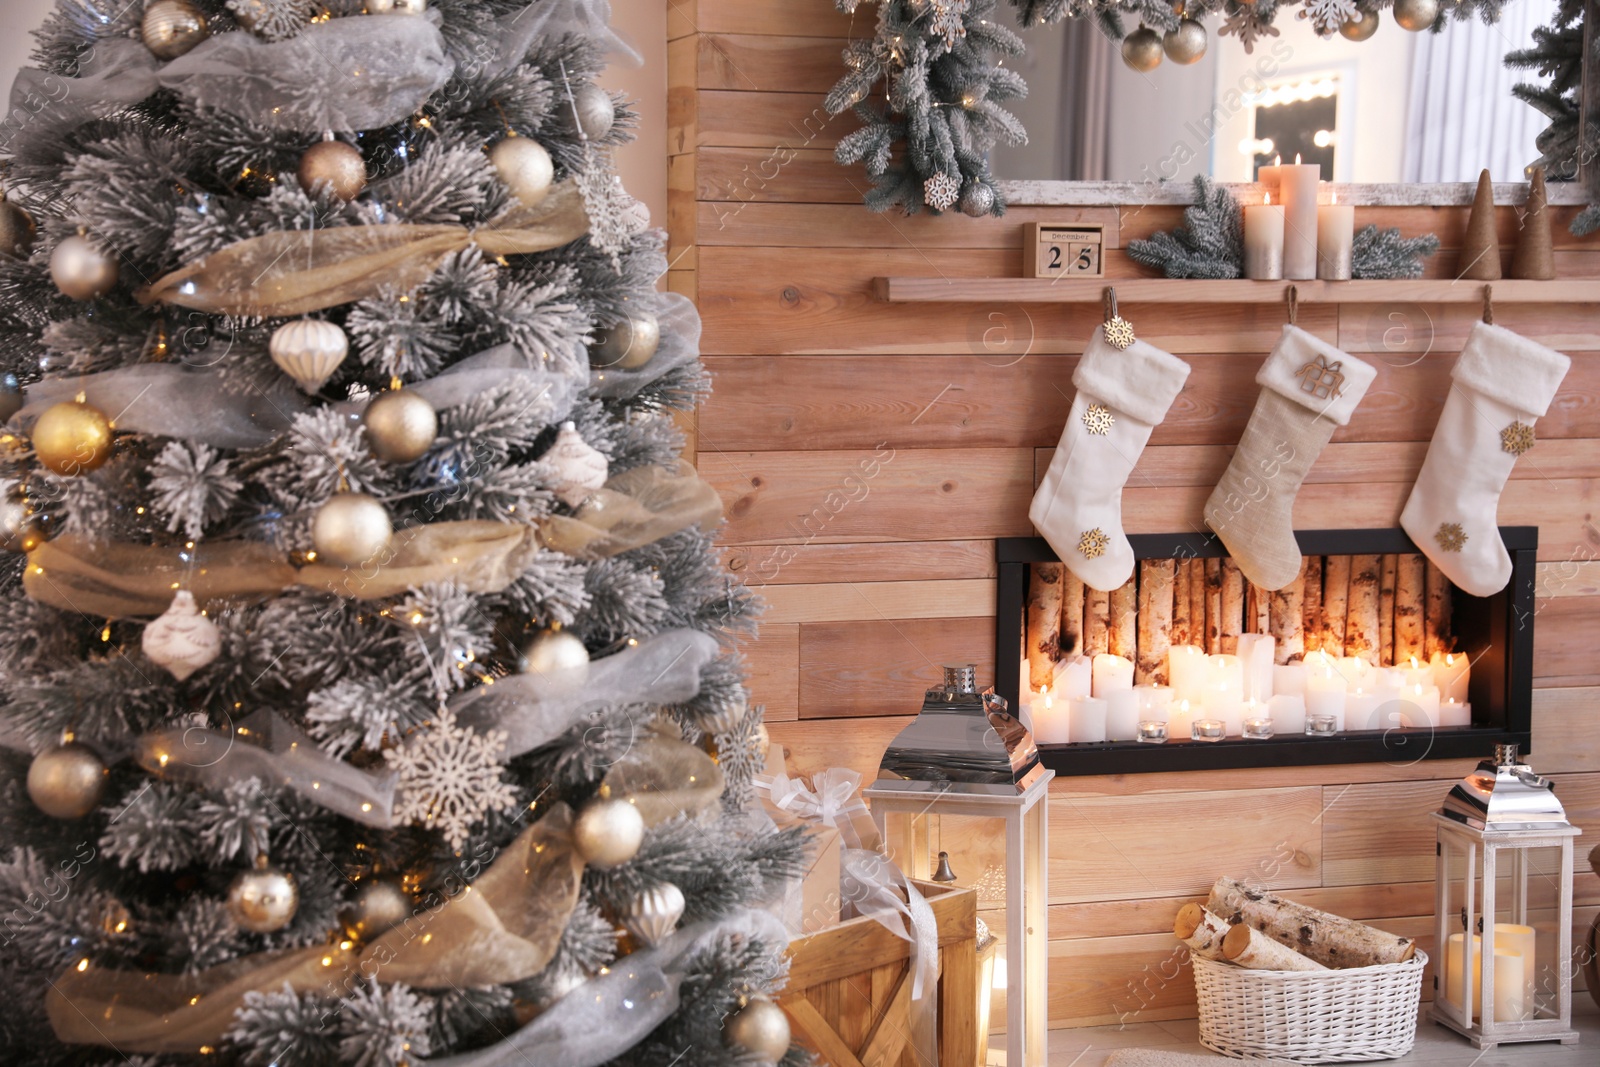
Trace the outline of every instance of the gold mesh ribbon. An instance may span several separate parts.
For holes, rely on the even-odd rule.
[[[540,539],[551,549],[579,558],[607,557],[653,542],[680,529],[715,524],[722,515],[721,500],[714,488],[700,479],[690,464],[681,463],[676,471],[654,466],[632,469],[610,479],[604,487],[590,494],[572,516],[550,516],[540,520]]]
[[[490,256],[540,252],[565,245],[588,233],[589,221],[577,187],[570,180],[554,186],[544,199],[531,207],[519,204],[492,223],[475,229],[454,225],[383,224],[316,230],[274,232],[240,241],[166,275],[134,293],[141,304],[165,303],[217,314],[264,316],[294,316],[371,298],[386,289],[405,293],[425,281],[448,255],[474,245]]]

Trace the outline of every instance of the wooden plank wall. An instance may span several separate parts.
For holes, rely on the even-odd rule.
[[[753,693],[798,770],[844,764],[868,774],[946,662],[975,661],[990,676],[994,641],[993,537],[1032,534],[1026,506],[1072,401],[1071,371],[1100,311],[1091,306],[881,305],[868,289],[874,275],[1017,276],[1022,223],[1096,221],[1106,225],[1112,278],[1141,274],[1119,249],[1129,240],[1178,223],[1181,208],[1014,207],[1003,219],[876,215],[859,206],[866,178],[831,162],[833,143],[856,123],[824,114],[819,102],[838,73],[841,40],[870,30],[871,4],[850,20],[825,0],[669,0],[671,288],[698,299],[715,393],[694,426],[693,451],[727,505],[724,558],[769,604],[760,639],[747,648]],[[1431,929],[1432,835],[1425,818],[1469,764],[1457,761],[1077,778],[1057,783],[1051,799],[1050,1011],[1053,1026],[1193,1015],[1192,985],[1172,961],[1174,910],[1223,873],[1293,888],[1307,901],[1423,936]],[[1501,502],[1501,523],[1539,525],[1541,569],[1536,636],[1535,766],[1556,775],[1574,820],[1589,827],[1579,857],[1600,839],[1600,671],[1592,635],[1600,618],[1600,487],[1600,335],[1594,308],[1499,306],[1496,321],[1572,354],[1573,369]],[[1338,432],[1297,501],[1298,527],[1394,527],[1446,394],[1450,364],[1477,312],[1470,306],[1303,306],[1299,324],[1375,365],[1379,376],[1349,426]],[[1229,457],[1255,401],[1254,373],[1284,320],[1278,307],[1123,306],[1142,337],[1187,358],[1194,371],[1165,423],[1157,427],[1124,495],[1124,524],[1133,533],[1201,529],[1201,505]],[[1428,265],[1433,276],[1451,274],[1466,215],[1456,208],[1357,208],[1358,220],[1440,235],[1446,249]],[[991,907],[994,857],[968,826],[939,827],[965,881],[979,881]],[[1600,276],[1600,244],[1570,237],[1560,208],[1555,229],[1560,268],[1567,276]],[[1586,926],[1600,900],[1600,879],[1579,874],[1579,917]],[[1520,225],[1515,207],[1498,209],[1506,257]]]

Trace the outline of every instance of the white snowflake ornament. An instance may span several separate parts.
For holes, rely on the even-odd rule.
[[[221,640],[219,630],[212,621],[200,613],[192,593],[187,590],[179,590],[165,613],[146,626],[140,643],[146,656],[181,681],[216,659],[220,652]]]
[[[967,37],[965,21],[969,12],[970,0],[932,0],[932,15],[929,27],[931,35],[942,39],[946,52],[954,51],[960,39]]]
[[[457,850],[466,843],[470,828],[492,811],[508,811],[518,804],[514,787],[503,779],[500,758],[508,736],[504,731],[479,732],[456,724],[454,712],[445,707],[426,725],[399,746],[383,752],[387,764],[398,772],[394,816],[398,823],[424,826],[441,831],[450,847]]]
[[[1338,32],[1340,26],[1357,16],[1357,8],[1355,0],[1304,0],[1304,6],[1298,17],[1310,20],[1316,32],[1323,37],[1329,37]]]
[[[960,191],[960,182],[955,178],[941,172],[927,179],[924,184],[924,198],[928,205],[938,211],[946,211],[956,204]]]
[[[1241,5],[1235,13],[1225,18],[1218,30],[1218,35],[1233,35],[1238,37],[1246,53],[1251,53],[1257,40],[1263,37],[1279,37],[1279,30],[1269,22],[1263,21],[1257,13],[1253,4],[1246,3]]]

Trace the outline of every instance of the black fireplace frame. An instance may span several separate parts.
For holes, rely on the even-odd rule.
[[[1488,757],[1497,743],[1516,743],[1524,753],[1531,750],[1534,598],[1538,527],[1518,526],[1498,528],[1512,561],[1512,576],[1505,590],[1483,599],[1453,589],[1452,619],[1458,647],[1473,657],[1469,693],[1474,718],[1471,727],[1350,732],[1327,738],[1288,736],[1261,740],[1231,739],[1215,742],[1176,740],[1157,745],[1128,741],[1038,746],[1043,763],[1060,775],[1120,774],[1190,770],[1382,762],[1408,764],[1421,760]],[[1002,538],[997,540],[996,691],[1015,709],[1020,691],[1029,568],[1035,563],[1060,561],[1043,538]],[[1421,551],[1402,529],[1295,531],[1302,556],[1413,553]],[[1136,559],[1224,557],[1229,554],[1219,538],[1206,533],[1129,535]]]

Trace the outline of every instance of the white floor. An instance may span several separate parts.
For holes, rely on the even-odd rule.
[[[1417,1041],[1412,1051],[1400,1059],[1386,1062],[1421,1067],[1597,1067],[1600,1063],[1600,1013],[1587,995],[1577,991],[1573,997],[1574,1027],[1582,1036],[1579,1044],[1537,1043],[1504,1046],[1480,1052],[1452,1031],[1427,1021],[1425,1013],[1418,1023]],[[1157,1048],[1211,1055],[1197,1040],[1196,1020],[1136,1023],[1128,1025],[1054,1030],[1049,1033],[1049,1067],[1102,1067],[1113,1051],[1125,1048]],[[990,1047],[989,1064],[1005,1065],[1003,1048]]]

